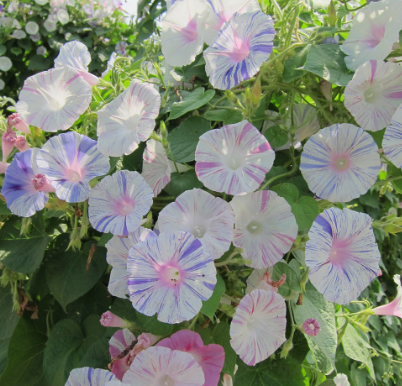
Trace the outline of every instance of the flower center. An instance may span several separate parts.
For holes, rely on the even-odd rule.
[[[233,47],[232,46],[232,50],[229,54],[232,60],[236,63],[242,62],[248,56],[250,51],[249,42],[240,38],[237,36],[235,36],[235,43]]]
[[[67,169],[66,175],[67,179],[72,182],[77,182],[81,181],[82,177],[80,173],[76,170],[69,169],[68,171]]]
[[[174,380],[167,375],[163,376],[162,376],[159,382],[158,386],[174,386],[175,384]]]
[[[131,199],[127,198],[125,198],[121,201],[116,203],[115,205],[115,209],[118,214],[122,216],[126,216],[131,213],[134,207],[134,203]]]
[[[225,162],[227,167],[232,170],[236,170],[242,166],[244,162],[244,157],[240,154],[230,153],[225,156]]]
[[[36,190],[39,190],[44,187],[47,181],[46,176],[42,174],[37,174],[32,180],[33,185]]]
[[[374,88],[369,88],[369,89],[365,91],[364,96],[366,102],[371,104],[375,104],[378,101],[379,95],[378,91]]]
[[[168,286],[174,287],[178,284],[179,284],[181,277],[179,269],[176,267],[170,266],[166,266],[161,268],[160,274],[161,272],[161,277],[165,282]]]
[[[191,233],[196,237],[198,238],[202,238],[205,235],[206,231],[205,227],[204,227],[201,225],[195,225],[193,228]]]
[[[342,172],[348,170],[350,167],[350,159],[348,155],[344,154],[341,155],[337,154],[339,155],[334,155],[332,159],[331,165],[334,170],[338,172]]]
[[[260,234],[263,230],[263,228],[262,224],[256,221],[252,221],[248,224],[247,229],[251,234],[256,235]]]
[[[198,16],[195,16],[195,18],[191,19],[187,25],[182,29],[181,28],[181,33],[182,33],[184,37],[187,42],[192,42],[196,40],[197,40],[198,36],[197,27],[197,23],[195,19]]]
[[[312,323],[308,325],[309,329],[311,330],[315,330],[315,328],[314,323],[313,325]]]

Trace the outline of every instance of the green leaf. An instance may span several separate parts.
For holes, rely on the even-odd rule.
[[[204,88],[200,87],[191,92],[188,96],[184,97],[182,101],[173,103],[170,114],[168,120],[172,120],[178,118],[183,115],[189,112],[197,109],[203,106],[210,101],[215,94],[215,90],[209,90],[205,92]]]
[[[194,170],[190,170],[182,174],[176,172],[171,174],[171,181],[165,186],[164,190],[169,194],[176,197],[188,190],[195,188],[201,188],[203,185],[198,179]]]
[[[302,68],[306,61],[308,53],[312,45],[308,45],[302,48],[296,49],[296,53],[287,60],[284,64],[283,80],[288,83],[301,76],[306,73]]]
[[[303,295],[303,304],[298,306],[294,300],[292,306],[296,323],[301,326],[305,320],[311,318],[316,319],[320,325],[320,333],[315,337],[304,334],[307,340],[315,361],[319,370],[325,374],[329,374],[335,366],[335,356],[337,345],[337,335],[334,304],[326,301],[309,281],[306,286],[306,291]]]
[[[127,299],[124,299],[116,298],[113,303],[111,308],[111,312],[123,319],[124,319],[133,323],[138,323],[137,317],[137,313],[133,307],[131,302]]]
[[[131,171],[136,171],[140,173],[141,173],[143,164],[143,154],[146,146],[146,142],[141,142],[136,150],[132,153],[128,155],[123,155],[122,160],[123,169]]]
[[[32,42],[30,38],[25,38],[27,39],[22,39],[18,40],[17,44],[25,51],[30,51],[32,47]],[[44,57],[42,55],[38,55],[36,56],[40,56]],[[47,67],[48,68],[52,66]]]
[[[371,135],[373,138],[379,149],[382,148],[382,143],[386,128],[383,129],[375,132],[369,131],[366,132]]]
[[[234,111],[221,109],[217,108],[219,109],[209,110],[204,113],[204,118],[208,120],[213,121],[222,122],[224,126],[225,125],[237,123],[241,121],[243,117],[241,111]]]
[[[13,47],[9,50],[15,55],[18,56],[22,53],[22,49],[18,47]]]
[[[0,378],[0,385],[15,386],[34,386],[38,385],[45,386],[49,386],[45,378],[42,365],[43,361],[43,355],[47,338],[45,333],[40,332],[37,328],[37,324],[32,320],[21,317],[9,343],[8,362],[6,369]]]
[[[214,343],[222,346],[225,352],[225,360],[222,372],[233,376],[235,368],[236,363],[237,355],[233,349],[230,344],[230,333],[229,335],[230,328],[229,324],[223,322],[219,322],[214,328],[212,335]]]
[[[180,163],[194,161],[195,159],[195,152],[200,136],[211,129],[209,121],[200,117],[194,116],[188,118],[177,127],[169,133],[168,138],[170,150],[172,151],[175,161]]]
[[[4,54],[6,51],[6,46],[2,45],[0,45],[0,56],[4,55]]]
[[[273,126],[268,128],[264,134],[272,148],[277,148],[282,146],[286,144],[289,140],[288,135],[285,131],[281,130],[279,126]]]
[[[173,329],[173,325],[161,322],[157,320],[157,316],[156,314],[151,317],[145,315],[140,313],[141,312],[136,311],[136,317],[138,321],[142,326],[145,330],[147,332],[157,335],[164,336],[169,335],[172,333]]]
[[[217,275],[217,282],[216,284],[212,295],[211,298],[204,302],[200,311],[202,313],[207,316],[213,321],[215,312],[217,309],[222,296],[226,289],[225,283],[224,282],[220,275]]]
[[[49,287],[53,295],[65,310],[67,305],[88,292],[99,280],[105,271],[107,265],[106,258],[106,249],[102,247],[97,247],[93,255],[88,271],[86,271],[87,262],[91,246],[97,242],[89,241],[85,243],[81,251],[73,251],[71,250],[65,251],[69,242],[69,235],[63,234],[56,238],[56,248],[49,253],[49,260],[46,265],[46,276]]]
[[[305,386],[304,377],[302,373],[302,368],[298,362],[291,358],[286,359],[288,360],[274,360],[268,359],[254,366],[247,366],[244,362],[239,359],[238,364],[239,367],[234,379],[234,386]]]
[[[273,278],[275,280],[279,280],[283,274],[286,274],[286,280],[284,284],[280,288],[279,286],[278,292],[283,296],[291,296],[292,291],[301,292],[299,277],[297,273],[284,261],[281,261],[274,265]]]
[[[34,56],[30,58],[29,62],[28,67],[31,70],[36,70],[40,71],[47,70],[50,66],[51,68],[51,62],[50,58],[46,58],[42,55],[34,55]]]
[[[391,164],[388,164],[387,167],[387,176],[391,178],[398,177],[402,177],[402,170]],[[393,187],[398,193],[402,194],[402,178],[397,180],[391,182],[391,183]]]
[[[12,271],[26,273],[34,272],[39,266],[42,261],[49,239],[44,229],[42,213],[40,212],[33,216],[32,221],[32,230],[30,234],[26,236],[20,236],[21,218],[17,217],[13,217],[4,224],[0,231],[0,262]]]
[[[299,196],[299,192],[296,186],[292,184],[286,183],[282,183],[271,188],[271,190],[275,192],[280,196],[284,198],[290,204],[288,205],[292,205],[297,202],[298,196]]]
[[[7,206],[6,202],[5,202],[1,200],[0,201],[0,215],[7,215],[11,214],[11,212],[7,207]]]

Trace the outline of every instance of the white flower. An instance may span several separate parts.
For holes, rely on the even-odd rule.
[[[38,33],[39,31],[39,27],[37,23],[33,21],[30,21],[26,24],[25,28],[26,32],[31,35],[34,35]]]
[[[8,57],[3,56],[1,57],[0,58],[0,70],[5,72],[9,70],[12,66],[12,62],[11,61]]]
[[[13,31],[13,32],[10,36],[15,38],[16,39],[24,39],[26,37],[26,33],[22,30],[17,30],[19,29]]]

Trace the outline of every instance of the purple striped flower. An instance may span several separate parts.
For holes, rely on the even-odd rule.
[[[208,188],[214,191],[223,192],[234,195],[251,192],[258,188],[271,168],[275,158],[275,154],[264,136],[250,123],[244,120],[243,122],[225,126],[220,129],[211,130],[201,136],[196,149],[195,157],[196,161],[195,170],[200,181]]]
[[[118,55],[127,56],[127,51],[128,43],[124,41],[120,41],[116,44],[115,49],[115,51]]]
[[[106,244],[107,252],[107,263],[113,267],[110,274],[108,289],[111,295],[125,299],[128,292],[127,281],[129,276],[127,272],[127,260],[129,255],[129,251],[134,245],[143,241],[150,237],[156,237],[156,234],[152,231],[142,227],[140,227],[132,233],[131,231],[125,239],[119,236],[115,236]]]
[[[97,148],[97,142],[84,135],[79,134],[75,132],[68,132],[53,137],[49,139],[38,153],[36,159],[38,172],[47,176],[51,184],[56,189],[56,196],[60,199],[72,203],[85,201],[89,196],[91,189],[89,182],[94,178],[107,174],[110,168],[109,158],[101,153]]]
[[[173,231],[184,231],[190,233],[201,241],[206,253],[210,254],[213,259],[219,259],[230,247],[233,237],[234,214],[232,209],[227,202],[200,189],[193,189],[183,193],[177,198],[175,202],[169,204],[159,213],[158,224],[160,232]]]
[[[114,375],[110,372],[102,369],[96,369],[88,367],[78,368],[71,371],[69,377],[65,386],[104,386],[106,382],[117,380]]]
[[[43,209],[45,204],[48,200],[48,196],[47,192],[54,192],[54,188],[50,184],[45,175],[37,173],[35,160],[38,149],[33,148],[20,153],[15,154],[14,159],[8,167],[5,174],[4,181],[1,193],[6,198],[7,206],[13,214],[23,217],[31,217],[35,212]]]
[[[106,177],[98,184],[93,188],[89,197],[89,221],[95,229],[101,232],[106,233],[110,232],[114,235],[127,236],[130,232],[134,232],[140,225],[143,216],[149,211],[152,204],[153,193],[150,187],[138,173],[125,170]]]
[[[109,352],[112,360],[117,357],[131,347],[132,348],[137,339],[131,332],[129,329],[125,328],[119,330],[114,333],[112,337],[109,341]]]
[[[201,242],[189,233],[176,231],[161,233],[158,238],[149,238],[130,249],[127,264],[127,270],[129,274],[128,286],[130,294],[130,299],[135,309],[145,315],[152,316],[157,312],[160,321],[172,324],[192,319],[201,310],[202,302],[211,298],[216,282],[216,270],[211,256],[205,252]]]
[[[53,132],[69,129],[80,116],[89,107],[92,96],[92,89],[91,85],[87,83],[77,71],[67,65],[66,67],[52,69],[32,76],[25,80],[24,85],[19,95],[19,101],[16,106],[16,109],[22,119],[31,125],[36,126],[47,132]]]
[[[392,117],[390,126],[388,126],[385,132],[382,144],[385,154],[389,161],[399,168],[402,168],[402,103]]]
[[[380,272],[379,264],[380,255],[371,225],[371,220],[370,216],[347,209],[330,208],[319,215],[314,222],[309,234],[309,240],[306,245],[306,263],[310,270],[309,277],[311,282],[326,300],[339,304],[346,304],[358,298],[360,294]]]
[[[243,195],[235,196],[230,204],[233,209],[235,214],[234,245],[243,249],[242,254],[243,257],[252,261],[251,266],[258,269],[270,267],[282,259],[284,253],[289,251],[297,236],[298,227],[290,206],[285,199],[279,196],[274,192],[265,190]]]
[[[381,130],[390,124],[391,118],[402,101],[402,68],[399,64],[380,61],[376,60],[370,60],[359,67],[356,71],[352,79],[345,88],[344,99],[345,106],[355,118],[357,123],[365,130],[373,131],[377,131]]]
[[[155,126],[155,120],[158,115],[161,101],[159,94],[153,86],[132,80],[130,86],[121,94],[110,103],[97,112],[98,116],[98,125],[97,129],[99,150],[106,155],[114,157],[118,157],[132,153],[137,148],[139,143],[148,139],[152,132]]]
[[[267,291],[256,289],[244,297],[237,308],[230,327],[230,344],[234,350],[247,365],[252,366],[264,360],[274,353],[286,340],[285,334],[286,328],[286,306],[283,297],[272,291]]]
[[[73,41],[64,44],[60,49],[60,53],[55,60],[55,68],[61,68],[67,66],[69,66],[76,70],[83,78],[87,82],[92,86],[99,84],[99,78],[88,72],[88,66],[91,61],[91,56],[86,45],[78,41]]]
[[[260,11],[241,14],[236,13],[230,20],[221,30],[218,36],[212,45],[204,51],[204,56],[206,63],[206,71],[211,83],[215,88],[222,89],[229,89],[250,78],[256,74],[260,69],[261,65],[268,59],[272,51],[273,45],[272,41],[275,34],[272,18]]]
[[[335,124],[321,130],[310,138],[305,145],[301,158],[300,169],[311,190],[319,197],[334,202],[347,202],[366,193],[375,182],[381,167],[380,157],[378,153],[378,148],[372,137],[361,129],[353,125],[344,123],[345,124]]]
[[[194,358],[190,353],[183,352],[165,347],[151,347],[138,354],[123,378],[123,384],[139,386],[157,386],[162,385],[171,386],[175,385],[180,386],[202,386],[205,380],[203,371]]]

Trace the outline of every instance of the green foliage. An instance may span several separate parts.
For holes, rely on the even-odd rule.
[[[230,337],[229,333],[230,329],[229,323],[221,322],[216,325],[213,330],[212,336],[214,343],[222,346],[224,350],[225,354],[225,360],[222,372],[230,375],[234,374],[237,357],[237,355],[233,349],[230,344]]]
[[[176,172],[171,174],[171,180],[164,189],[167,193],[171,195],[176,197],[188,190],[195,188],[201,188],[203,185],[198,179],[194,170],[190,170],[182,174]]]
[[[217,282],[215,286],[214,291],[211,297],[211,298],[204,302],[200,311],[203,314],[207,316],[212,320],[214,319],[214,315],[219,305],[222,296],[226,289],[225,283],[221,277],[221,276],[217,275]]]

